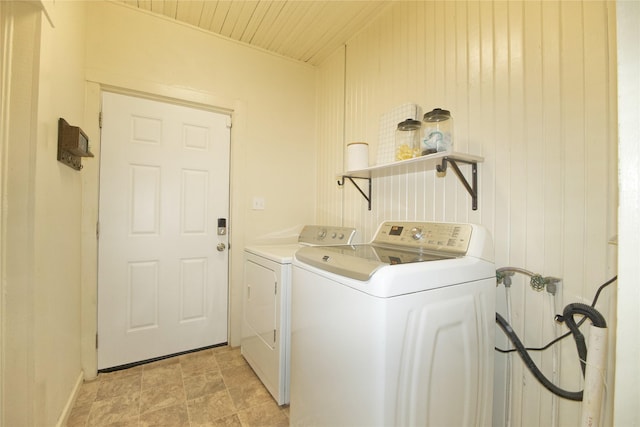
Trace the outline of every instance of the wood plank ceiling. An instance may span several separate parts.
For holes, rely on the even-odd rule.
[[[348,1],[344,0],[230,0],[223,1],[209,0],[115,0],[125,4],[173,19],[231,39],[313,65],[318,65],[329,55],[346,42],[371,21],[389,4],[390,0],[375,1],[371,0]]]

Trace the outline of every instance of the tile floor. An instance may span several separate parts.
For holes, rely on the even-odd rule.
[[[239,349],[225,346],[201,351],[110,373],[102,373],[94,380],[82,385],[67,423],[67,427],[88,426],[110,426],[114,427],[145,426],[189,427],[196,426],[289,426],[288,407],[279,407],[241,355]]]

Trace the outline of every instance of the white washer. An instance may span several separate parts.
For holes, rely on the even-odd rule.
[[[292,302],[291,394],[290,425],[353,426],[488,426],[492,421],[493,365],[496,282],[492,240],[486,229],[472,224],[385,222],[379,228],[372,243],[352,246],[303,248],[296,252],[293,263]]]
[[[244,275],[244,297],[243,338],[241,344],[241,353],[280,406],[289,403],[290,351],[290,304],[291,264],[295,252],[302,247],[313,245],[335,245],[352,243],[356,229],[344,227],[316,226],[307,225],[302,230],[296,243],[272,245],[249,246],[245,248]]]

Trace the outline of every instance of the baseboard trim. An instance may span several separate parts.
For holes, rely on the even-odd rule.
[[[66,426],[69,417],[84,380],[84,373],[81,371],[78,376],[74,387],[61,414],[56,423],[56,427],[62,427]]]

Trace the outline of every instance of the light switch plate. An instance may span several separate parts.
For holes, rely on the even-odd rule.
[[[255,197],[253,198],[252,209],[255,210],[264,210],[265,208],[265,201],[264,197]]]

